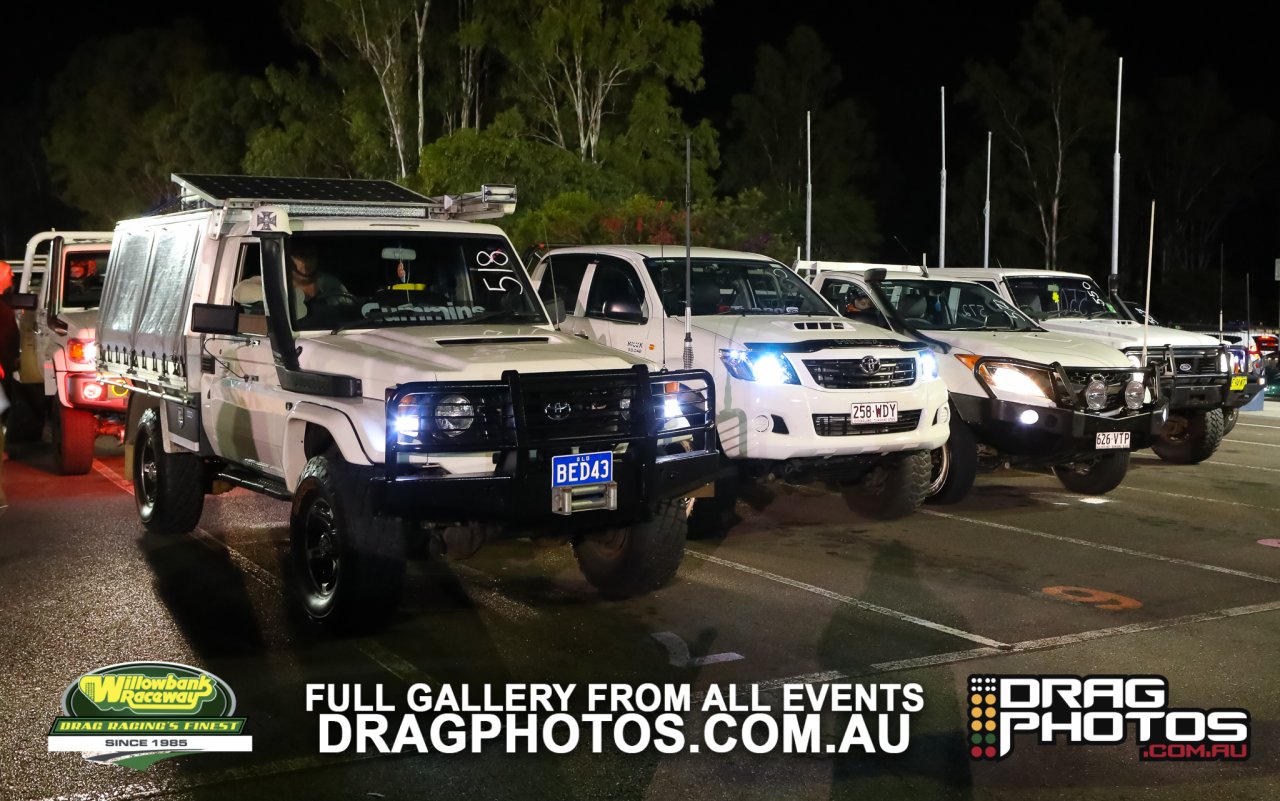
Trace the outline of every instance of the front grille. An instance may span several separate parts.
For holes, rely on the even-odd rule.
[[[1219,368],[1219,350],[1215,348],[1176,348],[1172,349],[1154,348],[1148,350],[1148,364],[1167,376],[1171,375],[1176,378],[1211,376],[1219,376],[1224,375]],[[1141,349],[1129,348],[1126,353],[1140,357]]]
[[[918,426],[922,410],[908,410],[899,413],[897,423],[850,423],[850,414],[814,414],[813,419],[815,431],[818,436],[852,436],[897,433],[915,430]]]
[[[637,395],[641,386],[633,372],[623,372],[615,376],[593,376],[589,382],[581,379],[574,380],[565,376],[534,374],[521,376],[522,407],[525,415],[525,430],[530,442],[609,435],[629,436],[641,432],[635,425],[639,417],[639,404],[650,400]]]
[[[804,365],[818,385],[826,389],[863,389],[903,387],[911,385],[915,379],[916,358],[904,358],[879,359],[872,372],[868,373],[863,359],[803,360]]]
[[[1071,384],[1070,389],[1078,399],[1081,408],[1087,409],[1084,393],[1088,385],[1097,377],[1103,380],[1107,388],[1106,402],[1103,408],[1097,411],[1108,412],[1124,408],[1124,387],[1132,378],[1133,370],[1116,370],[1081,368],[1067,368],[1065,372]]]

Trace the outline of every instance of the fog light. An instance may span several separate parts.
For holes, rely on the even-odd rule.
[[[771,422],[769,417],[764,415],[758,415],[753,420],[754,429],[758,432],[764,432],[769,429]]]
[[[82,385],[82,394],[85,400],[92,401],[98,401],[104,396],[104,387],[100,384],[91,382],[87,382]]]
[[[1036,410],[1030,409],[1024,409],[1019,415],[1019,420],[1022,424],[1029,425],[1033,425],[1039,421],[1039,414]]]
[[[1134,410],[1140,409],[1144,401],[1145,391],[1145,386],[1141,381],[1135,380],[1131,380],[1126,384],[1124,392],[1125,404],[1129,409]]]
[[[950,414],[949,405],[945,404],[939,408],[937,415],[936,422],[939,424],[945,424],[949,422]]]
[[[1102,410],[1105,406],[1106,402],[1107,390],[1106,384],[1100,379],[1094,379],[1086,386],[1085,397],[1088,408],[1095,411]]]

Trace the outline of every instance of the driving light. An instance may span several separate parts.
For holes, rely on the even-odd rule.
[[[417,437],[421,429],[421,417],[416,414],[400,414],[395,418],[394,425],[396,431],[399,436],[405,438],[413,438]]]
[[[1019,422],[1025,425],[1032,425],[1038,422],[1039,418],[1039,414],[1037,411],[1030,409],[1025,409],[1019,415]]]
[[[1218,359],[1218,371],[1222,373],[1227,373],[1230,369],[1230,359],[1226,352],[1220,352]]]
[[[1145,387],[1142,381],[1138,380],[1131,380],[1125,385],[1124,398],[1126,407],[1132,410],[1140,409],[1143,403],[1145,396]]]
[[[471,427],[475,418],[475,409],[467,397],[455,394],[442,397],[436,404],[435,413],[435,423],[439,432],[445,436],[456,437]]]
[[[931,351],[925,350],[916,352],[917,364],[917,374],[921,380],[930,380],[939,378],[939,369],[936,357]]]
[[[1087,406],[1090,410],[1099,411],[1106,407],[1107,387],[1104,381],[1095,378],[1087,386],[1085,392],[1085,398]]]
[[[670,419],[680,417],[682,413],[678,400],[672,397],[667,397],[664,401],[663,414],[665,418]]]
[[[104,394],[104,387],[100,384],[91,382],[87,382],[82,385],[81,391],[85,400],[92,401],[100,400]]]
[[[779,354],[766,351],[753,353],[748,351],[724,349],[719,352],[722,360],[731,376],[740,380],[753,381],[766,385],[799,384],[799,380],[787,359]]]

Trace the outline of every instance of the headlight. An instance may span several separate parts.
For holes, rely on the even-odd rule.
[[[436,404],[434,420],[436,427],[440,434],[451,437],[456,437],[471,427],[475,419],[475,410],[470,400],[465,396],[455,394],[442,397]]]
[[[394,420],[394,429],[401,439],[414,439],[419,437],[421,429],[422,421],[421,417],[417,414],[411,413],[399,413]]]
[[[1049,400],[1053,400],[1052,380],[1048,371],[1007,364],[987,362],[980,365],[977,373],[992,389],[1007,393]]]
[[[917,366],[917,374],[920,380],[938,379],[939,375],[939,369],[936,357],[933,352],[926,350],[916,352]]]
[[[91,339],[77,339],[73,338],[68,340],[67,355],[70,361],[80,364],[92,364],[96,362],[97,351],[95,341]]]
[[[721,349],[719,354],[730,375],[737,379],[757,382],[765,385],[800,384],[797,375],[785,356],[767,351],[757,352],[729,349]]]
[[[1230,369],[1230,359],[1227,353],[1220,351],[1218,361],[1218,371],[1222,373],[1227,373]]]
[[[1145,385],[1141,380],[1135,379],[1129,381],[1125,386],[1124,394],[1125,404],[1129,409],[1134,410],[1141,408],[1145,398]]]

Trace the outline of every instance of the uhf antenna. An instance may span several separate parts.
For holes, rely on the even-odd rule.
[[[1148,366],[1148,332],[1151,315],[1151,307],[1150,303],[1154,237],[1155,211],[1155,200],[1153,199],[1151,205],[1151,214],[1149,240],[1146,291],[1144,306],[1142,361],[1143,366]]]
[[[945,242],[946,220],[946,167],[945,160],[946,156],[945,123],[945,86],[940,88],[941,110],[941,154],[940,193],[939,243],[938,268],[945,268]]]
[[[687,134],[686,139],[686,184],[685,189],[686,211],[686,250],[685,277],[686,281],[685,316],[685,325],[683,355],[683,365],[685,369],[693,369],[693,349],[691,329],[691,304],[692,300],[691,257],[691,140]]]

